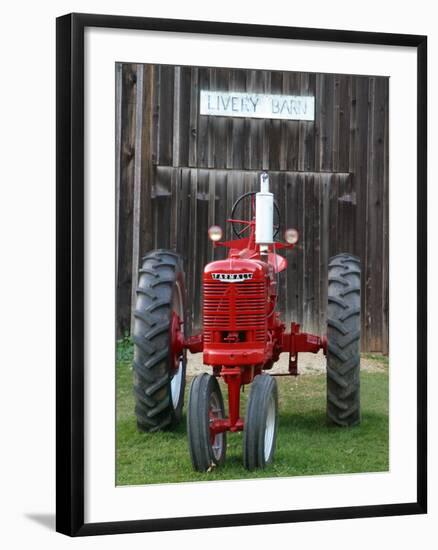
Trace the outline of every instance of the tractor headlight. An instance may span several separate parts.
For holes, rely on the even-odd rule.
[[[210,240],[214,242],[217,242],[221,240],[223,233],[221,227],[216,225],[212,225],[208,230],[208,235]]]
[[[285,230],[284,237],[285,241],[289,244],[295,244],[298,242],[299,238],[299,232],[295,229],[293,228],[289,228]]]

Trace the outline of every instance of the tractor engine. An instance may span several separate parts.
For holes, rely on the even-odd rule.
[[[203,295],[204,363],[214,366],[252,365],[260,367],[272,358],[272,338],[269,330],[276,299],[276,285],[273,269],[269,262],[269,246],[273,244],[273,195],[269,190],[269,179],[267,174],[263,173],[260,178],[261,182],[260,192],[250,194],[254,200],[253,204],[256,220],[251,220],[247,226],[252,228],[249,239],[242,239],[243,247],[237,248],[236,240],[229,243],[231,250],[228,259],[210,263],[204,268],[203,283]],[[245,228],[236,235],[240,237]],[[239,220],[234,220],[238,223],[246,223]]]
[[[271,289],[268,264],[259,260],[236,258],[212,262],[205,267],[203,278],[203,295],[204,363],[214,366],[241,365],[259,365],[265,363],[268,327],[267,326],[268,315],[271,308]]]

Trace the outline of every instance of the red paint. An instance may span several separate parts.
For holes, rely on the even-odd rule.
[[[176,372],[179,366],[179,359],[183,352],[185,347],[185,343],[183,334],[181,330],[182,322],[177,314],[174,310],[171,315],[170,324],[170,355],[169,359],[171,364],[172,374]]]
[[[178,333],[178,322],[174,322],[174,349],[187,348],[193,353],[202,351],[204,363],[213,367],[213,375],[223,378],[228,388],[229,417],[225,419],[210,418],[210,434],[213,442],[217,434],[226,431],[241,431],[245,423],[240,416],[240,392],[245,385],[251,383],[256,375],[270,369],[284,351],[289,353],[288,375],[298,375],[298,352],[316,353],[321,349],[327,350],[325,337],[300,332],[300,325],[292,322],[289,333],[275,310],[277,299],[277,274],[287,268],[287,260],[276,252],[283,248],[293,249],[295,244],[277,243],[268,246],[268,254],[261,256],[260,247],[255,242],[255,221],[227,220],[244,226],[241,232],[250,229],[249,237],[213,244],[229,248],[228,259],[207,263],[203,275],[203,333],[184,340]]]
[[[293,322],[291,324],[291,329],[290,333],[284,333],[282,336],[282,349],[289,352],[289,374],[294,375],[298,375],[298,352],[304,352],[317,353],[320,349],[324,349],[324,341],[321,337],[306,333],[300,331],[300,324]]]
[[[240,401],[240,389],[242,384],[241,375],[241,367],[236,367],[226,368],[226,367],[222,369],[222,375],[228,387],[229,420],[229,429],[232,431],[236,431],[235,427],[240,419],[239,417]]]
[[[184,347],[188,349],[191,353],[195,353],[202,352],[203,350],[203,335],[201,334],[197,334],[199,335],[195,335],[188,338],[184,341]]]

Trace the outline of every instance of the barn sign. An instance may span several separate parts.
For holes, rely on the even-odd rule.
[[[293,120],[301,120],[314,121],[314,97],[310,96],[298,96],[274,94],[265,94],[200,90],[200,114],[214,116],[242,117]]]

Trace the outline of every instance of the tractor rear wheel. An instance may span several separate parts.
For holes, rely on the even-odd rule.
[[[186,365],[186,355],[184,350],[177,350],[174,343],[177,333],[184,335],[185,296],[184,278],[181,257],[174,252],[160,249],[149,252],[143,259],[139,274],[136,303],[134,313],[134,325],[132,338],[134,345],[134,359],[133,363],[134,379],[135,412],[138,427],[141,431],[150,432],[173,427],[180,421],[183,407]]]
[[[333,423],[339,426],[352,426],[360,422],[360,292],[360,260],[356,257],[349,254],[339,254],[329,259],[328,274],[327,354],[327,414],[329,422]]]
[[[215,419],[220,419],[225,417],[223,397],[217,379],[211,375],[204,373],[195,377],[192,382],[190,388],[187,418],[188,441],[191,459],[194,470],[204,472],[222,464],[225,460],[226,450],[226,432],[218,433],[212,436],[210,429],[211,422]]]
[[[275,378],[269,375],[262,374],[255,377],[252,383],[246,412],[244,428],[244,440],[243,459],[245,468],[251,470],[258,468],[263,468],[272,461],[275,449],[278,421],[278,395],[277,384]]]

